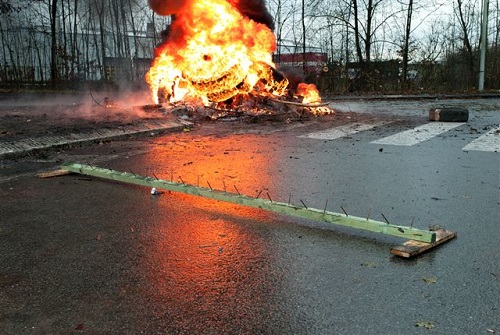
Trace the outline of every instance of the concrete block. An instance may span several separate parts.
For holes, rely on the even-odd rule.
[[[442,108],[431,108],[429,111],[429,121],[452,122],[467,122],[469,114],[468,110],[464,108],[450,107],[446,107]]]

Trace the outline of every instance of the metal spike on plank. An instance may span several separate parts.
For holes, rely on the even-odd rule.
[[[396,225],[364,218],[307,207],[297,207],[288,203],[284,203],[265,199],[252,197],[234,193],[230,193],[202,187],[185,184],[124,172],[74,163],[67,163],[61,166],[62,169],[76,173],[112,180],[139,185],[158,188],[171,191],[194,195],[226,202],[272,211],[280,214],[325,222],[348,227],[405,238],[414,241],[430,244],[436,243],[440,244],[444,242],[436,241],[436,231],[424,230],[411,227]]]

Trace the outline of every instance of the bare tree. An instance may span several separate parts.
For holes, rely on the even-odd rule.
[[[101,61],[101,78],[106,79],[106,73],[107,63],[106,59],[107,55],[106,48],[107,48],[105,28],[105,17],[107,14],[106,7],[103,0],[92,0],[93,4],[92,9],[93,7],[98,17],[99,28],[99,35],[95,34],[94,35],[96,41],[96,45],[100,45]],[[99,36],[99,41],[97,41],[97,36]],[[94,32],[98,32],[95,29]]]
[[[71,53],[74,60],[72,63],[71,70],[71,71],[73,75],[76,71],[79,75],[80,71],[80,55],[78,45],[78,28],[77,21],[78,23],[79,4],[79,0],[74,0],[74,6],[73,11],[74,9],[72,37],[74,37],[73,38],[71,42]],[[76,69],[75,67],[76,64]]]
[[[58,12],[57,8],[58,4],[58,0],[50,0],[49,4],[50,20],[50,25],[51,47],[51,67],[50,65],[51,80],[53,84],[56,84],[59,78],[57,66],[57,54],[58,50],[57,41],[57,22]]]
[[[469,69],[470,73],[472,73],[474,69],[474,61],[473,48],[470,39],[469,32],[473,23],[469,18],[469,16],[472,12],[472,9],[470,5],[468,6],[464,5],[463,0],[457,0],[456,14],[458,18],[459,22],[459,26],[462,34],[463,44],[467,57],[467,62]]]
[[[404,43],[402,51],[402,83],[406,86],[408,70],[409,56],[410,37],[411,31],[411,23],[413,12],[413,0],[408,0],[406,20],[404,40]]]
[[[302,32],[302,43],[303,63],[303,68],[305,72],[306,66],[306,59],[305,55],[306,49],[306,31],[305,12],[306,11],[305,4],[305,0],[301,0],[301,21],[300,19],[302,29],[301,34]]]
[[[358,0],[352,0],[352,7],[354,23],[353,30],[354,30],[355,46],[357,56],[360,63],[364,63],[365,61],[361,46],[361,37],[360,18],[361,14],[359,13]]]

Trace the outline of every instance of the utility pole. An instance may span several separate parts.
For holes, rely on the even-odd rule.
[[[482,9],[482,23],[481,30],[480,53],[480,61],[479,76],[478,91],[482,92],[484,90],[485,72],[485,62],[487,46],[487,34],[488,18],[488,14],[489,0],[483,0]]]

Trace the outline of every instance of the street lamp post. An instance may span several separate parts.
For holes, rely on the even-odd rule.
[[[480,44],[480,59],[479,76],[478,91],[484,91],[485,71],[485,62],[487,46],[487,36],[488,14],[488,10],[489,0],[483,0],[482,13],[481,39]]]

